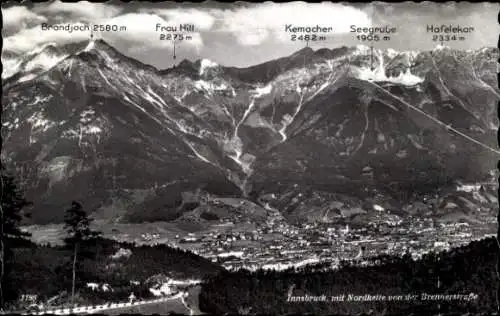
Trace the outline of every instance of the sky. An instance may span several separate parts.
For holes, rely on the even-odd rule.
[[[124,54],[161,69],[168,68],[184,59],[194,60],[205,58],[227,66],[245,67],[288,55],[306,46],[305,42],[291,40],[291,34],[285,32],[285,25],[333,27],[333,31],[327,34],[327,40],[308,43],[314,49],[325,47],[330,48],[362,44],[350,30],[351,25],[366,27],[396,27],[397,31],[388,41],[373,42],[376,48],[392,48],[398,50],[431,50],[437,43],[432,41],[432,34],[426,32],[427,25],[473,26],[475,30],[462,41],[448,42],[444,44],[457,49],[477,49],[487,46],[497,46],[500,27],[497,21],[500,5],[492,3],[447,2],[443,3],[426,2],[416,3],[412,2],[390,3],[377,2],[356,4],[324,2],[320,3],[293,2],[283,3],[266,2],[260,3],[241,2],[231,3],[216,2],[190,3],[167,2],[163,3],[147,3],[111,1],[104,3],[92,3],[85,1],[74,3],[53,2],[36,4],[29,2],[2,4],[4,50],[20,54],[28,52],[43,44],[52,42],[60,44],[89,40],[90,31],[77,31],[70,33],[63,31],[42,31],[41,24],[112,24],[126,27],[127,31],[103,32],[95,35],[111,44]],[[164,26],[178,25],[182,23],[194,24],[195,32],[182,34],[191,36],[192,40],[178,41],[175,45],[177,59],[173,59],[174,42],[160,39],[160,33],[155,30],[158,23]]]

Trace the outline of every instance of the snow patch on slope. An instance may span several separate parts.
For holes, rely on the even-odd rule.
[[[255,94],[256,92],[255,98],[258,98],[268,94],[271,93],[272,89],[272,87],[270,84],[264,87],[260,87],[255,89]]]
[[[2,73],[2,78],[7,78],[17,73],[26,73],[18,80],[21,82],[33,79],[39,74],[50,69],[67,57],[67,54],[60,54],[55,51],[55,44],[51,43],[42,46],[25,55],[23,58],[1,59],[4,64],[4,70]]]
[[[53,67],[62,60],[68,56],[69,55],[61,55],[59,56],[54,54],[43,52],[34,57],[34,58],[27,62],[23,70],[26,71],[32,71],[38,69],[48,70],[49,69]]]
[[[395,50],[391,48],[390,47],[387,51],[387,53],[388,57],[392,59],[393,58],[394,58],[398,55],[400,54]]]
[[[396,77],[387,77],[385,70],[383,56],[382,54],[378,54],[378,66],[373,70],[370,69],[370,67],[352,67],[353,72],[354,76],[361,80],[379,82],[389,82],[408,86],[412,86],[423,82],[424,78],[419,77],[411,73],[410,68],[407,68],[406,73],[401,73]]]
[[[2,74],[2,79],[8,78],[10,77],[19,71],[19,68],[21,64],[20,60],[15,58],[7,59],[2,58],[2,63],[3,67]]]
[[[218,85],[212,82],[203,80],[198,80],[194,82],[194,86],[199,90],[204,90],[210,93],[214,91],[220,91],[227,90],[228,88],[227,84],[222,83]]]
[[[83,51],[86,52],[88,52],[95,48],[95,41],[93,40],[91,40],[84,49]]]
[[[212,61],[208,59],[202,59],[201,62],[199,73],[200,76],[204,74],[205,73],[207,69],[215,67],[219,66],[218,65],[217,63]]]
[[[44,118],[44,115],[40,112],[36,112],[27,119],[27,120],[32,126],[32,130],[37,130],[43,132],[47,131],[50,128],[56,125],[55,122],[49,120]]]
[[[228,156],[237,163],[241,168],[244,173],[248,176],[252,173],[251,165],[252,165],[256,157],[248,153],[244,153],[243,142],[239,135],[239,129],[242,124],[244,124],[247,119],[252,113],[255,107],[255,100],[272,92],[272,85],[268,85],[263,87],[258,87],[253,90],[254,95],[251,96],[249,104],[242,117],[235,126],[235,128],[232,137],[225,142],[224,147],[226,151],[233,152]]]
[[[445,45],[439,44],[437,44],[434,49],[434,51],[440,51],[445,49],[449,49],[450,47]]]
[[[353,55],[364,55],[370,52],[370,47],[366,45],[361,44],[357,44],[354,51],[352,54]]]
[[[199,152],[195,149],[195,148],[189,141],[185,140],[185,143],[189,146],[192,151],[196,156],[198,158],[204,162],[207,163],[212,164],[210,160],[205,157]]]

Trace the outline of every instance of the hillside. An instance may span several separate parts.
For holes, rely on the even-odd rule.
[[[346,265],[335,271],[326,271],[320,266],[310,266],[304,269],[278,272],[274,271],[259,271],[251,273],[247,271],[225,272],[210,278],[203,284],[200,296],[200,307],[202,311],[212,314],[228,314],[267,315],[305,314],[312,315],[360,315],[371,311],[372,315],[436,315],[440,312],[446,315],[488,315],[496,311],[496,267],[498,255],[498,245],[494,239],[488,238],[445,253],[430,254],[417,261],[413,261],[409,255],[399,258],[385,256],[371,260],[371,266]],[[462,294],[463,298],[433,300],[423,294]],[[324,295],[326,300],[304,302],[292,297],[303,297],[307,295],[319,297]],[[362,301],[348,300],[349,294],[359,296],[367,295],[380,296]],[[390,301],[389,296],[395,297],[402,296],[400,300]],[[406,295],[413,295],[410,300]]]
[[[78,265],[77,274],[77,295],[79,304],[101,304],[105,302],[127,301],[129,294],[133,291],[138,298],[150,298],[152,294],[149,289],[162,279],[169,278],[179,280],[195,280],[221,272],[222,268],[192,253],[162,245],[154,246],[136,246],[132,244],[115,242],[110,240],[100,239],[95,246],[88,250],[95,254],[95,258],[86,258]],[[54,304],[59,303],[63,304],[67,303],[67,294],[71,288],[71,262],[72,251],[60,247],[33,245],[29,247],[16,249],[14,261],[16,265],[14,278],[17,280],[22,293],[36,293],[40,301],[44,301],[55,296],[61,296]],[[89,289],[86,283],[108,284],[113,292],[96,292]]]
[[[405,206],[418,196],[439,194],[438,188],[449,189],[459,183],[488,182],[495,176],[493,170],[500,153],[496,148],[495,100],[500,96],[495,80],[497,48],[485,48],[472,51],[461,51],[440,46],[430,51],[371,50],[365,46],[298,50],[293,54],[247,68],[225,67],[207,59],[185,60],[170,69],[159,70],[124,55],[102,39],[63,46],[46,46],[27,54],[3,87],[3,126],[5,133],[2,160],[17,175],[28,198],[34,202],[33,224],[60,223],[63,209],[73,199],[84,200],[95,217],[108,221],[137,222],[178,219],[193,209],[185,208],[184,197],[201,190],[217,196],[255,199],[274,194],[271,206],[287,205],[287,216],[296,221],[315,220],[328,212],[334,194],[345,194],[359,208],[366,196],[381,195],[384,200],[394,199]],[[290,204],[289,196],[299,194],[297,201]]]

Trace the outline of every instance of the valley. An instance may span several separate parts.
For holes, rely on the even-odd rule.
[[[53,1],[47,5],[32,3],[2,4],[4,46],[2,50],[1,235],[0,313],[41,314],[119,314],[364,315],[443,315],[454,312],[490,315],[500,304],[500,288],[495,289],[498,242],[499,121],[497,104],[500,100],[498,77],[497,18],[494,4],[370,3],[211,3],[189,4],[65,3]]]
[[[422,197],[423,202],[416,201],[399,210],[393,205],[380,199],[373,201],[370,211],[357,207],[346,208],[341,202],[322,210],[324,216],[301,223],[294,221],[292,217],[287,218],[278,210],[270,206],[267,200],[262,206],[244,199],[208,197],[204,203],[174,222],[126,223],[111,223],[102,220],[94,222],[95,229],[102,231],[105,238],[142,245],[166,244],[172,247],[190,251],[230,270],[242,268],[251,269],[283,269],[316,263],[324,263],[335,269],[341,261],[362,261],[384,254],[392,256],[402,256],[408,253],[416,260],[429,252],[453,249],[494,234],[496,230],[496,209],[497,199],[484,183],[483,185],[459,185],[454,193],[448,192],[448,198]],[[32,239],[39,244],[61,244],[64,233],[61,225],[25,226],[32,235]],[[314,210],[309,210],[309,214],[315,214]]]
[[[491,82],[492,62],[484,57],[499,53],[496,49],[482,49],[466,55],[441,45],[429,52],[375,50],[375,67],[369,68],[367,56],[373,51],[364,45],[316,50],[304,48],[291,55],[246,69],[225,67],[207,59],[184,61],[169,69],[159,70],[123,55],[101,39],[61,47],[52,45],[44,46],[27,56],[27,60],[42,60],[42,56],[53,56],[51,63],[32,71],[28,66],[19,66],[18,75],[8,77],[4,86],[5,119],[3,125],[7,132],[2,157],[17,173],[28,198],[34,201],[33,218],[24,224],[38,242],[58,243],[62,210],[70,199],[82,199],[96,221],[96,227],[115,240],[142,243],[164,243],[191,250],[217,262],[228,253],[237,253],[248,259],[233,259],[235,265],[271,266],[278,262],[324,259],[336,261],[355,257],[364,246],[366,255],[389,250],[377,245],[393,239],[395,253],[411,248],[416,255],[433,247],[440,225],[457,224],[459,228],[450,228],[450,245],[456,245],[493,233],[494,206],[497,202],[492,184],[496,176],[493,166],[499,154],[494,145],[497,122],[491,119],[492,107],[475,108],[471,89],[482,89],[481,99],[491,103],[499,94]],[[283,258],[281,248],[291,253],[307,244],[310,252]],[[473,71],[473,78],[463,71],[457,78],[449,72],[451,66]],[[23,72],[34,78],[20,79]],[[351,227],[349,235],[341,234],[347,227]]]

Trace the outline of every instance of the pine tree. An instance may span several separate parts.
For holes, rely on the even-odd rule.
[[[0,310],[4,310],[7,304],[16,300],[19,294],[18,290],[19,288],[14,281],[12,275],[14,265],[13,260],[13,249],[29,242],[30,233],[21,231],[19,226],[23,216],[29,216],[23,213],[24,208],[32,204],[26,200],[18,189],[16,185],[13,177],[7,174],[2,166],[1,171],[1,187],[0,198],[1,202],[0,213],[0,302]]]
[[[72,280],[71,303],[73,306],[74,302],[75,288],[77,264],[79,255],[83,257],[89,257],[93,255],[89,250],[89,246],[100,236],[100,232],[91,230],[90,225],[92,221],[79,203],[73,200],[71,208],[66,211],[65,226],[68,236],[64,239],[65,245],[73,251],[72,262]]]

